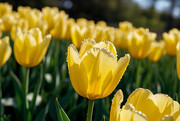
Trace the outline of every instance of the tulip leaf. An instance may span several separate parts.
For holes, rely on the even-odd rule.
[[[70,120],[67,115],[63,109],[60,105],[58,101],[58,99],[56,99],[56,107],[57,113],[58,121],[70,121]]]
[[[101,121],[105,121],[105,115],[103,115]]]

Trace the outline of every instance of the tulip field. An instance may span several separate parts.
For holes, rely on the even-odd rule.
[[[88,20],[84,18],[73,19],[66,12],[54,7],[45,7],[40,10],[26,6],[18,6],[17,11],[13,11],[13,6],[7,3],[0,3],[0,117],[1,121],[95,121],[180,121],[180,30],[174,28],[160,35],[145,28],[141,27],[137,28],[131,23],[127,21],[119,22],[119,27],[108,26],[105,21],[100,21]]]

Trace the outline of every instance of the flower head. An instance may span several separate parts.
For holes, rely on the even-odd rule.
[[[180,106],[178,102],[172,100],[168,95],[162,94],[157,94],[153,95],[152,92],[146,89],[138,88],[140,89],[137,89],[129,96],[127,101],[125,105],[120,110],[120,104],[122,103],[123,99],[123,95],[121,90],[118,91],[115,95],[113,99],[112,106],[111,105],[110,121],[179,121],[180,119]]]
[[[93,40],[88,40],[90,39],[83,41],[79,53],[75,47],[76,46],[70,45],[68,48],[68,54],[67,58],[68,64],[69,73],[72,84],[76,92],[80,95],[87,98],[92,100],[106,97],[106,96],[110,95],[115,88],[119,82],[124,73],[129,62],[130,58],[129,54],[128,54],[121,58],[117,61],[116,49],[112,43],[107,41],[105,42],[95,43],[95,41]]]
[[[0,66],[4,65],[10,57],[12,50],[10,46],[9,39],[9,37],[5,37],[1,39],[0,40]]]
[[[35,28],[31,29],[27,32],[17,32],[17,34],[14,43],[14,53],[16,61],[21,65],[25,66],[26,67],[32,67],[38,65],[42,60],[45,55],[49,45],[51,39],[51,35],[47,35],[43,37],[41,32],[38,28]]]

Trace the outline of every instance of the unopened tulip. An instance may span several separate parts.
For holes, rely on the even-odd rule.
[[[143,59],[143,58],[147,57],[150,51],[150,48],[153,41],[155,41],[156,35],[155,33],[148,32],[150,31],[148,29],[140,28],[138,29],[137,29],[134,31],[129,35],[128,46],[129,53],[130,53],[132,57],[139,59]]]
[[[67,25],[67,30],[65,35],[65,39],[69,40],[73,39],[71,37],[71,32],[72,28],[74,25],[75,24],[75,20],[73,18],[69,18],[67,22],[68,22]]]
[[[43,19],[43,20],[47,22],[48,26],[48,31],[52,29],[53,28],[55,23],[55,19],[56,17],[54,16],[57,16],[59,11],[58,8],[54,7],[50,8],[51,7],[44,7],[43,9],[42,7]]]
[[[67,22],[68,16],[64,11],[60,11],[60,12],[56,19],[56,22],[53,28],[50,32],[53,37],[59,40],[65,38],[65,36],[67,28]]]
[[[80,26],[76,24],[72,26],[71,33],[72,43],[78,48],[80,48],[81,42],[82,41],[85,39],[92,38],[93,34],[93,28],[91,27],[80,27]]]
[[[95,43],[95,41],[91,40],[85,40],[81,46],[79,53],[78,52],[74,45],[70,45],[68,48],[68,57],[67,55],[68,66],[71,82],[76,92],[80,95],[91,100],[99,99],[102,98],[106,97],[112,93],[112,92],[116,87],[124,73],[128,64],[129,64],[130,57],[128,54],[121,58],[117,61],[116,49],[112,43],[107,41],[105,42]]]
[[[0,40],[0,66],[4,65],[10,57],[12,51],[9,41],[9,37],[5,37],[1,39]]]
[[[155,62],[156,62],[164,55],[165,51],[164,49],[165,45],[164,41],[159,41],[161,42],[153,42],[151,46],[150,52],[148,58],[150,61]]]
[[[51,39],[51,35],[47,35],[43,37],[41,31],[37,28],[32,28],[34,29],[30,29],[28,32],[18,33],[16,36],[14,44],[14,53],[16,61],[21,65],[27,67],[33,67],[37,65],[41,62],[45,55],[49,45]]]
[[[11,5],[7,3],[0,3],[0,18],[6,14],[8,14],[12,12],[12,5]]]
[[[153,95],[152,92],[146,89],[138,88],[140,89],[137,89],[129,96],[125,105],[120,110],[120,104],[122,103],[123,99],[123,95],[121,90],[118,91],[115,95],[113,99],[112,106],[111,105],[110,121],[179,121],[180,119],[180,106],[178,102],[172,100],[168,95],[162,94],[157,94]]]
[[[2,31],[5,32],[10,32],[11,31],[11,27],[14,26],[12,25],[16,23],[16,20],[14,16],[12,15],[14,14],[7,14],[3,16],[2,19]]]
[[[169,33],[163,33],[163,38],[165,41],[165,47],[167,54],[171,56],[175,56],[177,51],[176,50],[176,46],[178,42],[179,40],[180,42],[180,31],[177,29],[175,28],[171,30],[170,29]]]

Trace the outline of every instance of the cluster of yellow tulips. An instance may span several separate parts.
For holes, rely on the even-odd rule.
[[[92,121],[92,112],[95,99],[100,99],[109,96],[114,90],[120,81],[130,61],[130,55],[134,58],[139,59],[143,59],[147,57],[151,62],[157,62],[163,55],[167,54],[171,56],[177,56],[177,73],[180,80],[180,31],[174,28],[167,33],[163,33],[163,40],[159,41],[156,41],[156,33],[150,32],[149,29],[141,28],[136,28],[129,22],[120,22],[118,28],[107,26],[105,21],[99,21],[95,24],[93,20],[87,20],[83,18],[77,19],[76,22],[73,18],[69,18],[67,14],[63,11],[59,11],[58,8],[52,7],[46,7],[42,8],[42,11],[28,7],[19,6],[17,11],[12,11],[12,6],[7,3],[0,3],[0,25],[1,37],[2,33],[6,34],[10,32],[11,39],[13,42],[13,51],[15,59],[20,65],[28,68],[36,66],[41,62],[46,54],[52,36],[56,41],[64,39],[67,40],[71,40],[73,44],[68,47],[67,56],[67,61],[71,83],[75,91],[81,96],[89,99],[87,121]],[[153,95],[152,92],[146,89],[138,88],[128,98],[126,104],[121,108],[120,104],[123,102],[123,94],[120,89],[114,96],[111,107],[110,116],[110,121],[180,121],[180,104],[168,96],[163,94],[157,94]],[[0,66],[3,66],[7,62],[11,55],[12,50],[10,44],[8,35],[0,39]],[[115,46],[121,49],[127,49],[130,54],[127,54],[118,60]],[[25,105],[27,111],[29,108],[26,97],[28,93],[28,80],[24,85],[24,91],[26,106]]]

